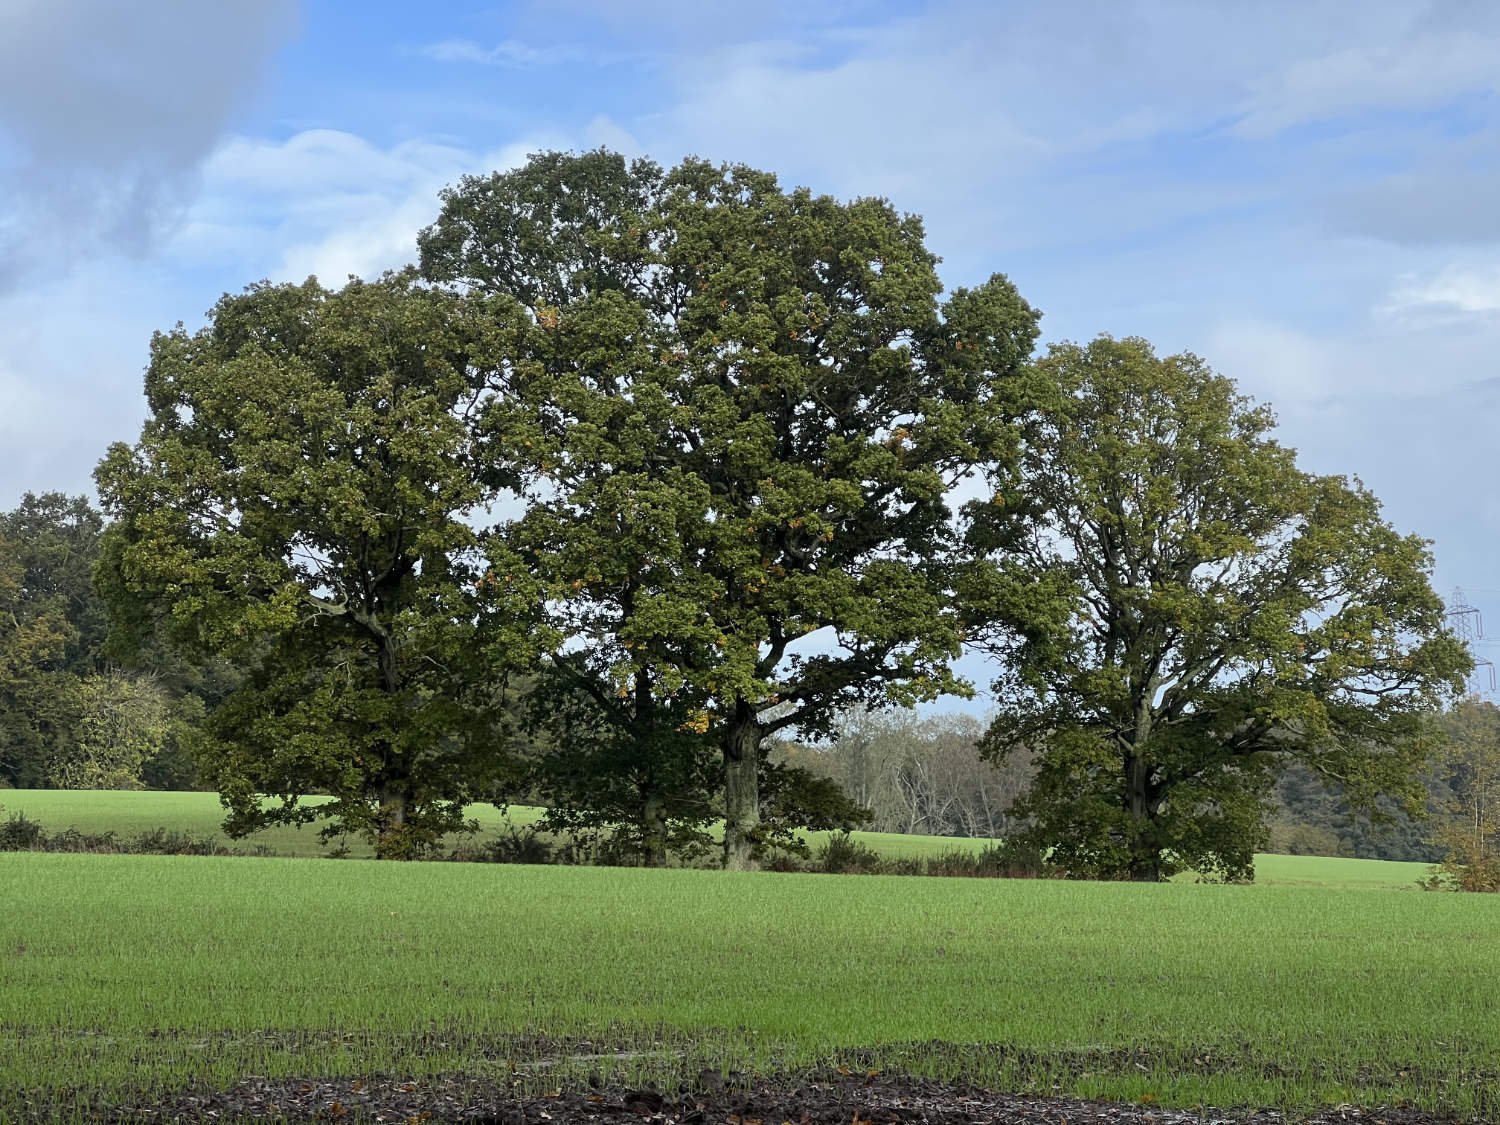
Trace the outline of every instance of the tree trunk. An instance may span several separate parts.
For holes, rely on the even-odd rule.
[[[666,867],[668,862],[667,845],[667,828],[664,812],[664,803],[659,794],[652,793],[645,797],[642,814],[643,848],[645,865],[652,867]]]
[[[725,772],[725,804],[724,869],[729,870],[756,870],[760,865],[754,853],[760,824],[760,803],[758,761],[762,732],[755,706],[739,699],[726,732],[724,746]]]
[[[377,858],[405,858],[406,843],[402,840],[410,801],[407,783],[404,779],[399,781],[387,781],[382,784],[379,796],[380,806],[375,847]]]
[[[395,748],[387,742],[383,754],[385,775],[380,784],[375,846],[377,858],[410,858],[404,829],[407,822],[410,799],[410,780],[403,765],[397,760]],[[381,690],[388,695],[398,694],[400,687],[399,656],[394,638],[387,628],[380,627],[378,631],[378,666]],[[378,621],[378,614],[372,613],[371,618]]]
[[[1125,807],[1129,817],[1127,846],[1130,854],[1128,872],[1130,880],[1140,882],[1157,882],[1163,880],[1160,850],[1151,843],[1151,823],[1154,816],[1154,803],[1150,779],[1151,769],[1149,761],[1139,755],[1131,754],[1125,761],[1126,796]]]

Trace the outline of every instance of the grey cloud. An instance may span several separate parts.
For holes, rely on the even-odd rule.
[[[1329,228],[1338,233],[1366,236],[1402,245],[1456,245],[1500,241],[1500,211],[1494,204],[1500,196],[1500,132],[1490,132],[1484,138],[1491,155],[1488,160],[1475,163],[1438,160],[1340,194],[1326,201],[1322,209]]]
[[[108,0],[14,0],[0,8],[0,256],[0,290],[23,274],[101,247],[139,253],[170,222],[190,190],[194,173],[275,51],[295,30],[296,0],[258,0],[254,3],[198,3],[182,0],[121,4]]]

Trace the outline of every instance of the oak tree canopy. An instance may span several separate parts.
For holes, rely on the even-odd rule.
[[[1444,605],[1430,587],[1431,556],[1424,540],[1396,532],[1381,516],[1379,502],[1357,480],[1307,473],[1272,435],[1274,417],[1192,355],[1158,357],[1146,340],[1101,337],[1086,345],[1060,344],[1035,366],[1051,392],[1028,421],[1018,489],[973,506],[976,547],[997,551],[1015,591],[1029,589],[1066,607],[1064,630],[1005,635],[991,646],[1004,670],[995,685],[998,716],[986,739],[995,756],[1025,746],[1037,755],[1038,777],[1021,810],[1035,818],[1033,837],[1073,874],[1155,880],[1185,868],[1245,879],[1262,836],[1266,800],[1280,764],[1293,759],[1340,783],[1351,800],[1368,805],[1382,792],[1419,803],[1417,770],[1427,755],[1424,718],[1460,687],[1471,657],[1444,626]]]
[[[419,239],[423,274],[462,293],[513,298],[539,328],[519,382],[538,424],[510,441],[533,449],[542,481],[528,524],[529,556],[563,601],[564,628],[594,645],[594,674],[611,677],[616,691],[695,705],[723,756],[727,866],[753,867],[762,843],[760,784],[763,739],[787,726],[815,736],[847,705],[917,701],[966,688],[950,669],[965,635],[948,579],[957,539],[949,492],[979,466],[1005,464],[1014,449],[1012,425],[1039,317],[1003,276],[944,297],[920,221],[875,198],[842,202],[801,189],[784,190],[770,173],[690,159],[674,169],[597,152],[539,155],[516,171],[466,179],[445,194],[442,215]]]

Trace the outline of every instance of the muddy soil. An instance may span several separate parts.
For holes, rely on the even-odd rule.
[[[896,1075],[826,1075],[741,1082],[707,1071],[690,1087],[670,1092],[613,1087],[565,1089],[548,1095],[521,1095],[505,1084],[456,1076],[421,1081],[337,1079],[301,1080],[249,1078],[232,1089],[220,1093],[184,1095],[153,1104],[94,1106],[87,1119],[117,1121],[241,1121],[264,1120],[353,1122],[497,1122],[515,1125],[857,1125],[1277,1125],[1455,1125],[1459,1119],[1433,1116],[1409,1109],[1342,1106],[1289,1116],[1269,1109],[1166,1109],[1156,1106],[1010,1094]]]

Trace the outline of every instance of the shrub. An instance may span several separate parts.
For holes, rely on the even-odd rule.
[[[780,873],[805,873],[815,869],[807,859],[794,853],[780,849],[770,849],[766,854],[762,862],[763,870]]]
[[[0,851],[17,851],[34,850],[45,834],[41,825],[31,820],[23,813],[13,813],[0,828]]]
[[[1426,889],[1442,889],[1483,893],[1500,893],[1500,857],[1490,856],[1471,859],[1467,864],[1450,858],[1430,868],[1427,878],[1418,882]]]
[[[519,828],[508,825],[506,831],[494,838],[481,844],[466,843],[454,849],[448,858],[454,861],[517,864],[547,864],[557,862],[553,844],[534,827]]]
[[[214,837],[194,837],[189,833],[161,828],[152,829],[127,839],[120,839],[114,832],[85,833],[73,826],[50,834],[43,826],[16,812],[0,828],[0,851],[24,851],[64,853],[115,854],[195,855],[220,856],[249,855],[264,856],[274,854],[265,846],[257,846],[247,851],[231,848]]]
[[[878,873],[884,866],[882,859],[874,849],[854,839],[847,830],[829,836],[817,853],[815,859],[815,870],[831,874]]]
[[[159,827],[140,834],[127,849],[142,854],[180,855],[201,855],[220,856],[237,854],[235,850],[210,837],[195,837],[188,833]]]

